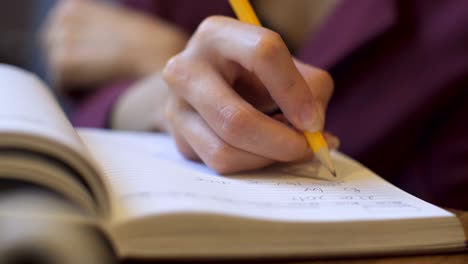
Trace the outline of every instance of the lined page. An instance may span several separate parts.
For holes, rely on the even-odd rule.
[[[227,176],[219,175],[202,164],[185,160],[177,151],[175,145],[168,136],[159,134],[108,132],[96,130],[80,130],[81,135],[93,154],[103,167],[106,179],[112,188],[114,211],[118,222],[138,217],[167,213],[210,213],[269,220],[294,221],[336,221],[393,219],[447,216],[451,214],[416,198],[396,188],[357,163],[336,152],[332,153],[339,179],[331,179],[327,171],[318,164],[311,162],[300,164],[275,166],[259,171]]]

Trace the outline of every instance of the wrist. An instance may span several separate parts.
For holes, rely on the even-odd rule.
[[[160,77],[159,73],[155,73],[133,84],[128,90],[124,92],[116,102],[113,109],[113,112],[110,118],[110,128],[122,130],[157,131],[167,132],[167,123],[165,115],[165,107],[169,92],[165,84]]]

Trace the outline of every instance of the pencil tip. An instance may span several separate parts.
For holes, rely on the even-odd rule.
[[[327,168],[331,175],[332,174],[336,179],[337,175],[336,170],[333,168]]]
[[[331,174],[336,178],[337,176],[336,171],[328,151],[328,149],[324,148],[323,148],[319,150],[321,151],[315,153],[315,157],[319,160],[330,173]]]

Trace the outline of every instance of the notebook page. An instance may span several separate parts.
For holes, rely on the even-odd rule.
[[[238,175],[222,176],[201,164],[185,160],[177,151],[173,142],[168,136],[157,134],[114,132],[107,132],[96,130],[81,130],[80,134],[104,170],[106,179],[112,188],[115,217],[117,221],[161,213],[211,213],[270,220],[293,221],[338,221],[392,219],[447,216],[451,214],[403,192],[339,153],[331,153],[340,179],[333,181],[329,180],[328,172],[317,163],[299,164],[288,166],[278,166],[255,172],[251,172]]]
[[[32,74],[18,68],[0,63],[0,133],[17,133],[41,136],[65,144],[82,153],[86,153],[84,148],[73,128],[67,119],[45,84]]]

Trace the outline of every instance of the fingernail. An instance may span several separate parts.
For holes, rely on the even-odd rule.
[[[322,111],[317,107],[312,106],[309,104],[304,107],[300,114],[300,117],[302,125],[304,130],[311,132],[315,132],[321,130],[322,130],[324,122],[324,115]]]

